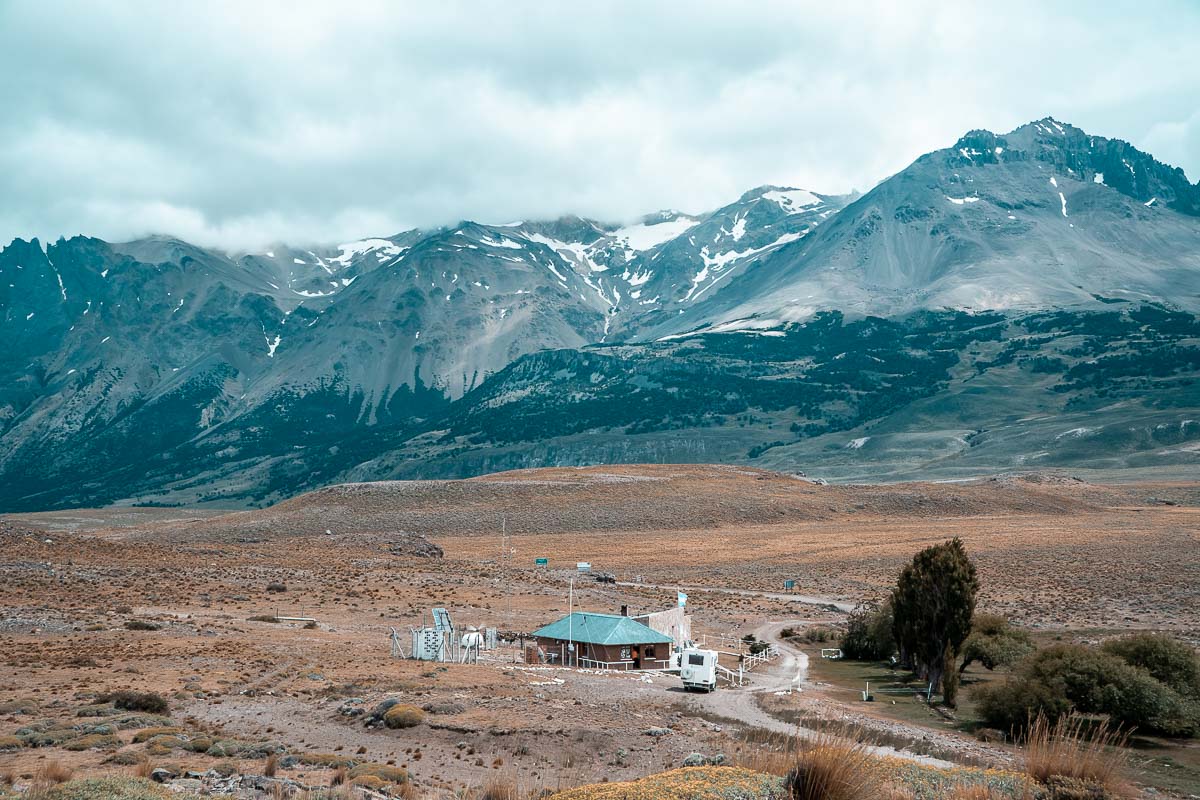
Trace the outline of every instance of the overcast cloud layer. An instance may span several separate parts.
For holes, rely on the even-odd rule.
[[[696,212],[726,204],[751,187],[772,182],[834,193],[865,188],[975,127],[1001,132],[1048,114],[1094,133],[1126,139],[1197,178],[1200,167],[1200,2],[1126,2],[682,3],[469,3],[64,2],[0,0],[0,239],[89,234],[115,241],[157,232],[230,249],[250,249],[277,241],[330,243],[471,219],[499,222],[572,213],[619,221],[664,207]]]

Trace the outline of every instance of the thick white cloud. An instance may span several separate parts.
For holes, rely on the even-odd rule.
[[[251,248],[273,241],[335,241],[472,218],[493,221],[577,213],[620,221],[661,207],[708,210],[762,183],[792,184],[830,193],[864,188],[974,127],[1003,131],[1048,113],[1099,134],[1128,139],[1198,177],[1197,115],[1200,99],[1200,9],[1192,2],[966,3],[914,2],[611,3],[268,3],[59,2],[10,0],[0,9],[0,238],[88,234],[116,240],[158,231],[228,248]]]

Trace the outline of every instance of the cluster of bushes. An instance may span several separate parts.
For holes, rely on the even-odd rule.
[[[780,638],[796,640],[809,644],[825,643],[835,641],[842,641],[843,633],[836,628],[824,625],[815,625],[799,631],[790,627],[783,628],[780,632]]]
[[[922,551],[904,568],[889,599],[861,604],[850,614],[840,647],[847,658],[878,661],[898,652],[900,663],[913,669],[920,680],[941,686],[943,702],[953,707],[960,676],[974,662],[987,668],[1012,667],[1013,673],[1004,681],[975,690],[980,714],[989,725],[1004,730],[1025,729],[1033,719],[1042,718],[1052,724],[1075,713],[1104,715],[1120,727],[1173,736],[1200,735],[1200,658],[1192,647],[1169,636],[1145,633],[1112,640],[1100,647],[1060,644],[1038,651],[1028,633],[1013,626],[1001,616],[973,613],[978,586],[975,569],[958,538]]]
[[[748,634],[743,637],[743,641],[748,645],[748,650],[750,655],[757,655],[769,649],[770,643],[759,641],[754,634]]]
[[[1099,648],[1070,644],[1055,645],[1030,655],[1017,664],[1012,675],[1003,682],[977,689],[974,695],[982,717],[992,726],[1004,729],[1021,728],[1039,714],[1052,721],[1076,712],[1103,714],[1124,727],[1173,736],[1193,736],[1200,732],[1200,662],[1191,647],[1166,635],[1138,634],[1108,642]]]
[[[139,711],[154,714],[166,714],[168,710],[168,703],[162,695],[152,692],[143,693],[127,690],[122,690],[101,695],[96,698],[97,703],[111,703],[115,708],[132,711]]]

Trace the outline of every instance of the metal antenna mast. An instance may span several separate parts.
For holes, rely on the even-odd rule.
[[[504,629],[510,632],[514,630],[513,624],[512,585],[512,563],[513,549],[510,544],[507,532],[506,514],[502,514],[502,542],[501,547],[502,589],[505,599],[503,625]]]

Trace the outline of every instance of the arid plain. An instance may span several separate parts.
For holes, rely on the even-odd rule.
[[[1063,475],[1006,477],[959,483],[830,487],[754,469],[696,466],[623,466],[508,473],[465,481],[388,483],[332,487],[258,511],[149,508],[70,511],[0,517],[0,739],[36,724],[46,733],[42,746],[0,749],[0,770],[21,781],[54,762],[81,774],[134,771],[160,765],[182,774],[213,769],[259,775],[271,752],[279,753],[277,772],[301,785],[325,786],[342,760],[403,769],[428,793],[459,791],[505,773],[525,787],[555,788],[636,777],[678,766],[693,752],[744,758],[766,734],[787,735],[796,719],[837,721],[910,755],[1002,767],[1013,757],[1002,744],[984,743],[930,712],[926,719],[848,700],[851,694],[803,666],[820,648],[786,653],[742,688],[703,696],[684,694],[673,676],[600,673],[518,665],[515,647],[487,652],[478,664],[434,664],[391,657],[391,629],[407,649],[409,630],[440,605],[459,624],[526,634],[574,608],[609,613],[667,609],[684,590],[697,634],[773,637],[784,627],[836,626],[859,600],[882,597],[904,562],[923,547],[958,535],[981,572],[980,609],[1004,614],[1040,637],[1092,641],[1126,630],[1165,630],[1192,642],[1200,641],[1200,483],[1088,484]],[[79,734],[101,694],[124,689],[159,692],[170,701],[170,721],[127,715],[105,733]],[[404,730],[364,725],[374,707],[390,697],[423,710],[420,723]],[[603,584],[575,571],[580,560],[618,581]],[[426,540],[441,548],[444,556],[417,555]],[[316,623],[263,621],[278,616],[312,618]]]

